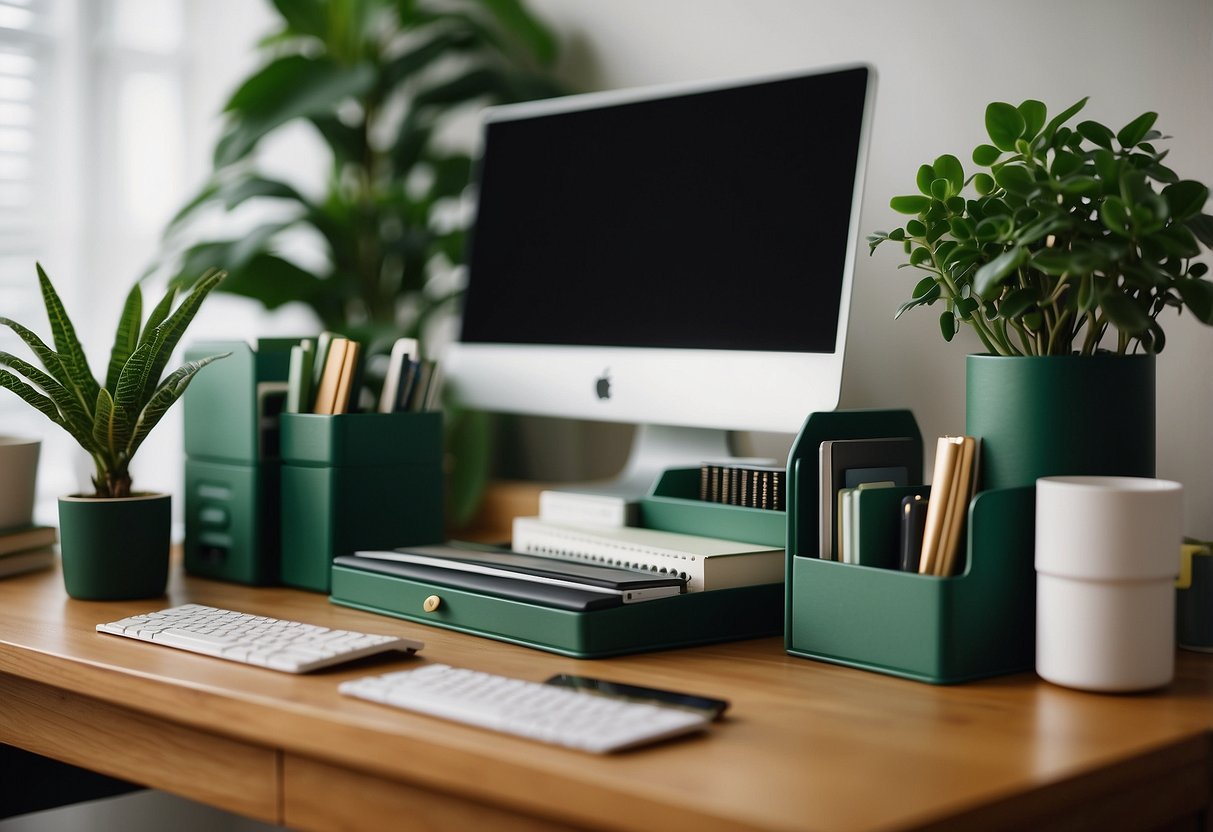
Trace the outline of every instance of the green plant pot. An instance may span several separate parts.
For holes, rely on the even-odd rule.
[[[1075,474],[1153,477],[1155,472],[1155,356],[1101,354],[1092,356],[968,356],[966,370],[966,433],[981,438],[981,488],[996,489],[1033,485],[1038,477]]]
[[[164,594],[168,575],[171,521],[171,497],[167,494],[144,494],[126,498],[96,498],[77,496],[62,497],[59,501],[60,543],[64,580],[68,596],[83,600],[119,600],[157,597]]]

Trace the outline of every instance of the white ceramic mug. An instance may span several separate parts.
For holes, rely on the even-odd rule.
[[[0,530],[15,528],[32,524],[36,485],[36,478],[40,447],[40,440],[11,436],[0,436]]]
[[[1175,579],[1177,575],[1182,534],[1182,486],[1176,482],[1145,478],[1097,476],[1058,476],[1038,479],[1036,487],[1036,535],[1037,607],[1036,670],[1043,679],[1070,687],[1108,692],[1144,690],[1168,685],[1174,674],[1175,634]]]

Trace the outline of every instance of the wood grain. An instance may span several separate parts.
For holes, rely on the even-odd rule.
[[[385,816],[421,795],[435,794],[434,827],[457,827],[461,801],[473,815],[498,810],[503,818],[611,829],[767,829],[1023,828],[1051,818],[1131,817],[1143,826],[1196,823],[1209,802],[1213,687],[1213,657],[1180,651],[1176,682],[1161,692],[1131,696],[1094,695],[1052,686],[1029,673],[952,687],[937,687],[786,656],[780,639],[766,639],[593,661],[581,661],[331,605],[323,596],[281,588],[254,588],[184,577],[176,564],[167,597],[145,602],[81,602],[67,599],[56,571],[0,581],[0,671],[20,711],[0,706],[4,741],[265,818],[263,774],[241,774],[237,788],[208,775],[205,796],[172,779],[164,758],[137,744],[117,771],[112,760],[127,736],[166,734],[180,750],[209,743],[282,754],[290,762],[278,780],[295,825],[323,812],[338,826]],[[733,703],[726,717],[703,735],[609,758],[586,755],[341,697],[336,684],[345,679],[414,666],[433,660],[538,681],[561,671],[722,697]],[[417,658],[387,658],[298,678],[99,634],[96,623],[188,601],[340,627],[408,636],[428,645]],[[122,730],[95,732],[81,745],[74,739],[96,713],[124,720]],[[366,800],[350,799],[316,773],[343,771]],[[263,759],[251,754],[242,764],[263,772]]]

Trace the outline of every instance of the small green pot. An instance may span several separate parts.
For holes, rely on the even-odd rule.
[[[64,580],[68,596],[83,600],[118,600],[152,598],[163,595],[167,584],[171,525],[171,496],[167,494],[140,494],[127,498],[100,498],[72,496],[59,498],[60,542]]]
[[[1155,476],[1155,358],[1151,355],[1098,354],[1091,356],[1014,356],[968,355],[966,371],[966,432],[981,439],[981,488],[992,489],[1034,485],[1038,477],[1064,475]]]

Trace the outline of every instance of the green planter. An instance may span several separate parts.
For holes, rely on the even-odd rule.
[[[121,600],[159,597],[164,594],[168,577],[171,519],[171,497],[167,494],[146,494],[125,498],[96,498],[77,496],[62,497],[59,501],[60,541],[64,579],[67,592],[71,597],[83,600]]]
[[[981,439],[981,488],[996,489],[1033,485],[1038,477],[1076,474],[1154,477],[1155,471],[1155,361],[1152,355],[1123,356],[1104,354],[1092,356],[1016,356],[969,355],[966,370],[966,432]]]

